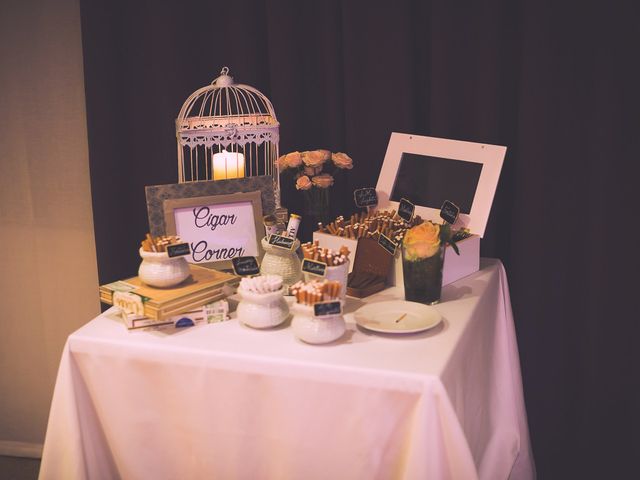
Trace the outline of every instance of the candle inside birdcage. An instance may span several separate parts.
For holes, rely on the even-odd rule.
[[[248,85],[236,84],[225,67],[212,83],[195,91],[184,103],[176,121],[176,131],[178,152],[178,183],[208,180],[226,180],[257,176],[271,176],[273,180],[276,206],[280,207],[279,175],[277,166],[279,134],[279,124],[272,105],[268,98],[256,89]]]

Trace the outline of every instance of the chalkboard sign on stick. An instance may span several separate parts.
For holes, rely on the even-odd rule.
[[[382,234],[379,237],[378,242],[380,246],[384,248],[385,251],[394,256],[397,248],[397,243],[394,242],[386,236]]]
[[[188,255],[191,253],[189,243],[180,243],[178,244],[168,245],[166,249],[167,251],[168,257],[174,257]]]
[[[326,275],[327,264],[323,262],[316,261],[309,259],[303,259],[302,266],[302,271],[318,276],[323,277]]]
[[[268,243],[273,246],[279,248],[290,250],[293,248],[296,239],[292,237],[287,237],[279,235],[274,234],[269,236]]]
[[[456,205],[448,200],[445,200],[441,208],[440,213],[440,217],[448,223],[452,225],[456,222],[460,213],[460,208]]]
[[[340,301],[329,301],[327,302],[321,302],[313,304],[314,310],[314,317],[322,317],[340,315],[342,314],[342,306]]]
[[[415,210],[415,205],[408,200],[404,198],[402,198],[399,203],[398,214],[401,218],[407,222],[410,222],[413,218]]]
[[[232,258],[232,263],[233,269],[236,274],[240,276],[257,275],[259,272],[259,266],[256,257],[252,256],[244,256],[240,257]]]
[[[358,208],[362,208],[376,206],[378,203],[378,199],[376,190],[372,187],[368,187],[354,190],[354,199],[355,203]]]

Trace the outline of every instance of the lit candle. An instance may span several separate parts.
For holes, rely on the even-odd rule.
[[[213,179],[216,180],[236,178],[240,178],[244,177],[244,156],[242,153],[234,152],[229,152],[224,149],[220,152],[213,155]]]

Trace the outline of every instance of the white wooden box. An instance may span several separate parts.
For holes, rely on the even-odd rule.
[[[473,235],[457,243],[461,254],[457,256],[451,247],[446,248],[443,275],[444,286],[479,270],[480,240],[485,230],[507,147],[493,145],[397,133],[393,132],[391,136],[376,188],[379,200],[378,209],[398,209],[400,198],[405,198],[415,204],[415,215],[420,215],[423,219],[441,223],[440,210],[445,199],[460,205],[461,212],[453,228],[467,228]],[[396,257],[394,271],[389,281],[389,285],[403,285],[402,260],[399,252]]]
[[[448,246],[445,252],[445,258],[443,274],[443,285],[446,285],[477,271],[479,266],[480,237],[475,234],[457,243],[460,251],[460,257]],[[319,232],[313,232],[313,239],[318,240],[321,247],[329,248],[337,250],[343,245],[348,247],[350,251],[349,260],[350,258],[349,273],[352,270],[357,246],[357,240],[350,239]],[[388,286],[399,285],[403,285],[403,279],[402,262],[400,250],[399,248],[395,256],[394,267],[390,272],[387,281]]]
[[[443,285],[447,285],[479,270],[480,240],[485,230],[507,147],[501,146],[405,134],[393,132],[391,136],[376,188],[379,201],[378,208],[383,210],[398,209],[400,196],[415,204],[415,215],[420,215],[423,219],[441,223],[440,210],[445,199],[461,206],[461,212],[453,228],[467,228],[473,235],[457,243],[460,253],[459,257],[449,246],[445,252]],[[324,233],[314,232],[313,239],[319,241],[320,246],[337,250],[344,244],[350,249],[350,270],[353,266],[357,241]],[[393,268],[389,275],[388,286],[403,285],[401,252],[398,247]],[[404,158],[412,166],[429,167],[424,171],[403,170]],[[409,187],[399,188],[397,183],[408,180]],[[436,195],[429,196],[429,191],[437,191]]]

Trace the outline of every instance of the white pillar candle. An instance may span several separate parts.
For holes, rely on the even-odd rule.
[[[213,179],[216,180],[236,178],[240,178],[244,177],[244,156],[242,153],[234,152],[229,152],[223,149],[222,152],[213,155]]]

